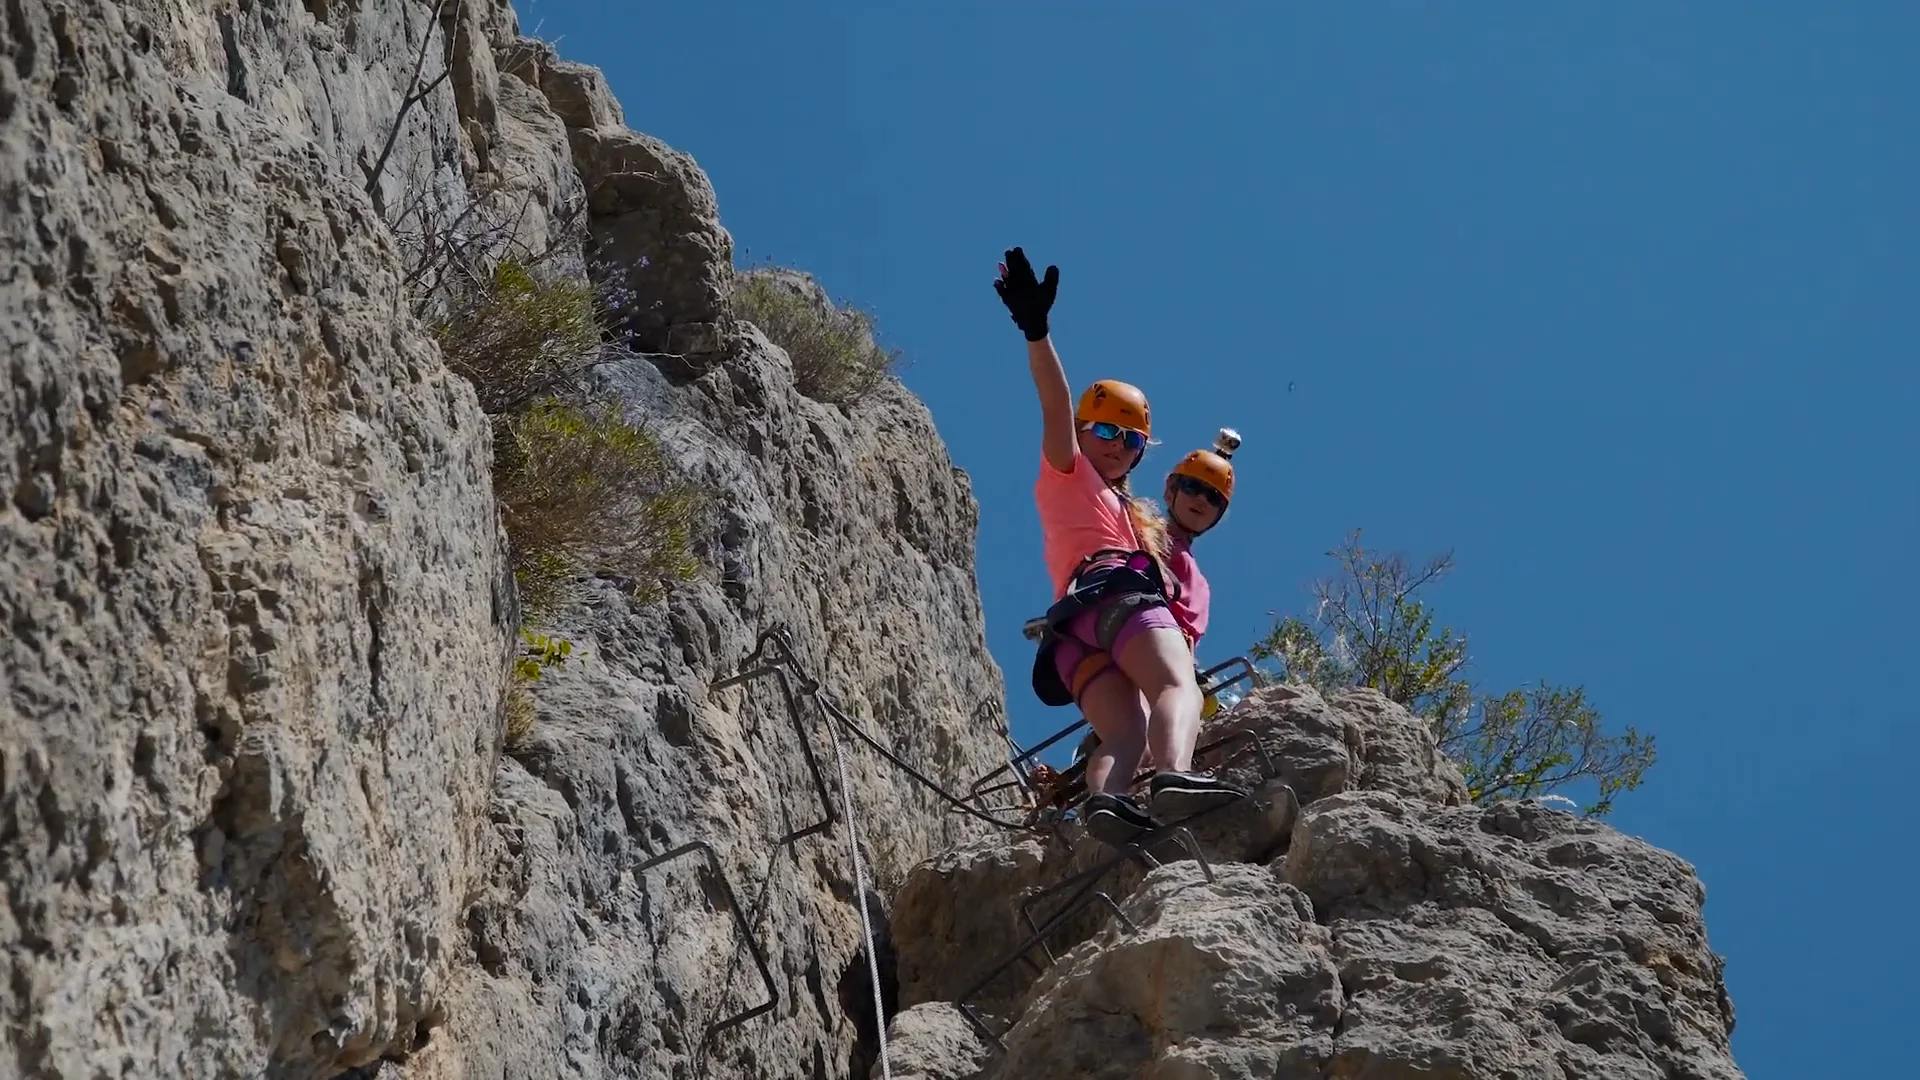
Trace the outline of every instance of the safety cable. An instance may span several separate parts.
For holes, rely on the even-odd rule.
[[[856,891],[869,970],[881,1070],[884,1080],[892,1080],[888,1055],[886,1021],[876,945],[867,900],[866,876],[859,849],[859,827],[853,800],[851,779],[841,741],[830,725],[828,731],[834,752],[845,813],[847,842],[854,871]]]
[[[956,797],[884,746],[842,710],[802,666],[791,645],[784,627],[777,626],[763,632],[749,663],[756,659],[768,643],[776,644],[782,654],[782,660],[794,673],[801,685],[802,693],[812,697],[829,717],[914,780],[954,807],[973,817],[1006,830],[1025,832],[1032,831],[1024,825],[999,820]]]
[[[813,692],[817,702],[830,717],[846,728],[859,739],[919,783],[959,810],[1003,829],[1026,832],[1031,830],[1024,825],[1002,821],[983,812],[952,795],[883,746],[826,696],[818,692],[817,687]]]

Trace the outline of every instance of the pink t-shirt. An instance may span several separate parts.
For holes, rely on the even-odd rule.
[[[1042,531],[1044,559],[1054,587],[1055,601],[1064,596],[1076,568],[1085,556],[1104,548],[1136,550],[1139,546],[1122,497],[1107,484],[1076,446],[1072,468],[1065,473],[1055,468],[1042,453],[1034,494]]]
[[[1178,584],[1178,593],[1170,605],[1174,618],[1188,638],[1190,645],[1195,644],[1206,631],[1210,605],[1210,587],[1190,550],[1191,538],[1175,535],[1170,538],[1170,553],[1167,562],[1168,571]]]

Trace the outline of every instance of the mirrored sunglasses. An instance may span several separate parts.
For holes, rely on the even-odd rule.
[[[1096,438],[1107,441],[1122,438],[1127,449],[1137,451],[1143,449],[1146,443],[1146,437],[1142,432],[1109,422],[1093,422],[1088,428]]]

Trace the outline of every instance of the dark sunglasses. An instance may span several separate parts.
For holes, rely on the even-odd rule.
[[[1191,476],[1181,475],[1175,478],[1174,484],[1177,491],[1202,497],[1217,508],[1225,509],[1226,498],[1215,488]]]
[[[1093,422],[1088,429],[1097,438],[1108,441],[1118,438],[1123,438],[1126,449],[1138,451],[1146,445],[1146,437],[1142,432],[1109,422]]]

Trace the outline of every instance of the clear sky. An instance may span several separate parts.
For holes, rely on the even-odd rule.
[[[1007,674],[1016,735],[1029,742],[1072,718],[1033,699],[1020,623],[1048,601],[1031,495],[1040,429],[1021,339],[989,286],[1000,251],[1017,243],[1063,273],[1052,325],[1072,383],[1118,376],[1150,393],[1160,447],[1142,468],[1154,478],[1225,423],[1245,436],[1233,512],[1199,549],[1216,594],[1203,660],[1231,657],[1267,630],[1272,610],[1298,610],[1347,529],[1414,557],[1452,548],[1459,568],[1432,596],[1443,618],[1472,635],[1475,673],[1496,687],[1537,679],[1584,686],[1603,715],[1656,734],[1660,759],[1641,790],[1622,797],[1612,823],[1692,861],[1707,885],[1711,944],[1728,958],[1736,1059],[1754,1080],[1910,1075],[1911,975],[1919,965],[1909,771],[1920,752],[1913,687],[1920,590],[1904,561],[1919,548],[1920,144],[1920,3],[1727,0],[1682,4],[956,3],[520,0],[523,27],[606,71],[632,125],[693,154],[710,175],[742,259],[799,266],[876,314],[982,504],[978,559],[992,649]]]

